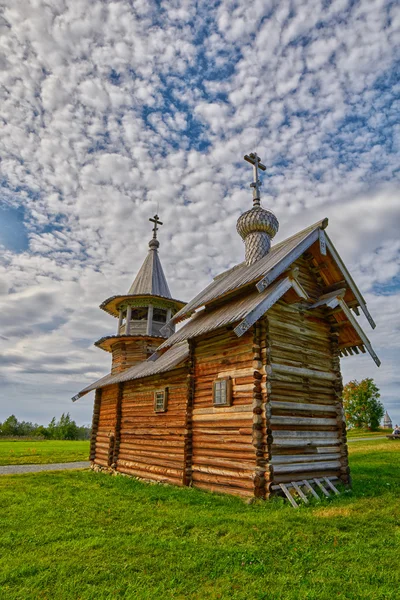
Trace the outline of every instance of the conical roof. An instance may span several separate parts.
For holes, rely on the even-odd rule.
[[[137,295],[142,295],[144,294],[162,296],[166,298],[171,298],[171,295],[158,253],[159,243],[157,239],[157,233],[158,225],[162,224],[159,219],[157,214],[154,218],[149,220],[154,222],[153,237],[149,243],[149,251],[136,277],[129,290],[128,294]]]

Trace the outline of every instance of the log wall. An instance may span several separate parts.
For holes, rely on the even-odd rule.
[[[253,361],[254,357],[253,340],[253,330],[238,338],[230,328],[222,328],[209,334],[196,339],[193,355],[194,397],[193,401],[192,422],[193,433],[192,480],[194,486],[212,491],[223,492],[250,497],[254,495],[255,461],[255,450],[253,446],[253,397],[255,385]],[[230,376],[233,384],[233,396],[232,405],[227,407],[213,407],[213,382],[216,378]]]
[[[112,463],[115,438],[115,434],[117,417],[117,407],[119,386],[117,384],[104,387],[99,395],[98,405],[97,429],[93,443],[95,444],[93,460],[95,464],[104,467],[110,467]],[[95,412],[96,410],[96,402],[95,403]],[[96,400],[98,397],[96,393]]]
[[[163,338],[140,337],[134,340],[116,342],[112,347],[112,373],[118,373],[140,362],[147,360],[155,351],[158,346],[165,339]]]
[[[267,374],[266,434],[265,439],[269,486],[273,484],[324,476],[339,476],[345,484],[349,482],[346,437],[341,398],[342,383],[338,353],[337,337],[331,330],[323,309],[308,310],[300,304],[288,304],[282,300],[269,310],[264,320],[266,336],[263,360]],[[300,281],[310,296],[316,298],[321,292],[318,281],[308,269],[305,261],[301,260],[296,263],[300,268]]]
[[[145,479],[180,485],[186,483],[185,470],[186,472],[185,455],[189,449],[187,423],[188,382],[187,368],[181,368],[159,376],[150,377],[125,383],[122,397],[118,449],[114,456],[115,467],[117,471]],[[168,388],[167,412],[159,413],[154,412],[154,390]]]

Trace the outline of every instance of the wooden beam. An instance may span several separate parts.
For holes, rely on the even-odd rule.
[[[310,233],[306,238],[284,257],[282,259],[276,266],[272,268],[264,278],[259,281],[256,287],[261,294],[274,280],[286,270],[319,238],[319,228]]]
[[[294,488],[301,498],[305,504],[309,504],[309,502],[307,498],[299,486],[296,482],[292,482],[292,484]]]
[[[320,500],[320,498],[314,489],[307,480],[303,480],[303,482],[302,482],[304,485],[308,490],[317,500]]]
[[[270,308],[292,287],[293,282],[288,276],[275,284],[273,288],[271,288],[270,292],[255,308],[251,310],[241,322],[235,327],[234,331],[239,338],[260,318],[264,315],[266,311]]]
[[[324,494],[326,497],[330,497],[330,495],[329,493],[322,484],[320,480],[316,478],[315,477],[314,481],[318,486]]]
[[[373,349],[369,340],[351,312],[351,311],[347,305],[344,300],[340,300],[339,305],[354,328],[371,356],[378,367],[382,364],[380,360]],[[348,351],[352,352],[350,348],[348,348]]]
[[[374,329],[376,325],[366,306],[365,300],[358,289],[353,279],[350,274],[328,236],[325,232],[325,238],[327,247],[332,257],[335,261],[338,267],[342,273],[348,285],[359,302],[360,306],[364,313],[372,328]]]
[[[281,483],[279,485],[281,489],[282,490],[289,501],[294,508],[299,508],[298,504],[296,502],[291,494],[285,484]]]
[[[319,230],[319,241],[320,251],[321,255],[325,255],[327,254],[326,241],[325,234],[324,230],[320,229]]]
[[[328,486],[336,495],[340,495],[340,493],[330,480],[328,478],[324,477],[324,481]]]

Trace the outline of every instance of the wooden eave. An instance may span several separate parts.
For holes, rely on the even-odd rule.
[[[187,343],[183,342],[172,347],[168,351],[152,360],[148,359],[133,366],[119,373],[114,374],[110,373],[81,390],[72,400],[74,402],[89,392],[93,390],[105,387],[110,385],[140,379],[164,373],[183,367],[186,363],[189,356],[189,347]]]
[[[325,294],[309,307],[311,309],[322,307],[326,307],[328,311],[327,315],[331,324],[332,332],[337,334],[339,351],[343,355],[364,353],[367,351],[371,356],[379,368],[381,363],[372,346],[368,338],[352,313],[345,299],[347,289],[340,289],[326,294]]]
[[[130,303],[130,301],[138,301],[138,306],[146,306],[152,303],[156,306],[158,301],[160,307],[165,307],[179,310],[184,307],[186,303],[182,301],[162,296],[146,294],[141,295],[133,294],[128,294],[124,295],[118,295],[110,297],[101,303],[100,308],[109,314],[115,317],[119,317],[119,307],[125,302]],[[143,301],[143,305],[139,303]]]
[[[94,343],[95,346],[100,348],[108,352],[112,352],[112,349],[115,344],[122,341],[125,342],[133,341],[139,338],[144,340],[148,339],[149,342],[154,341],[161,343],[166,339],[162,336],[158,336],[140,335],[123,335],[115,335],[105,336],[100,339]]]

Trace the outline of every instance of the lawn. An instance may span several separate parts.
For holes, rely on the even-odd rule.
[[[12,441],[0,439],[0,465],[43,464],[69,462],[88,460],[89,450],[89,441],[64,441],[56,440]]]
[[[354,489],[351,493],[295,510],[280,500],[249,505],[234,497],[214,495],[194,489],[184,489],[142,483],[129,478],[81,471],[4,476],[0,477],[2,515],[0,527],[0,598],[9,600],[48,599],[98,600],[113,599],[227,599],[231,600],[292,599],[330,600],[334,598],[398,599],[399,571],[400,444],[386,440],[371,440],[351,445],[351,464]]]
[[[361,438],[365,437],[367,438],[379,436],[385,436],[392,433],[392,430],[380,428],[376,431],[371,431],[367,429],[359,428],[361,429],[351,429],[347,431],[347,439],[356,438]]]

